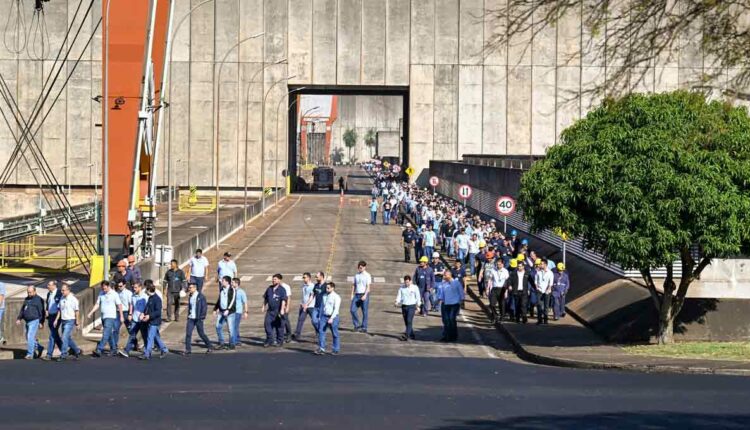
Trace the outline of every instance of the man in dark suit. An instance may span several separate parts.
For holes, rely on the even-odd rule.
[[[518,324],[523,320],[523,324],[527,323],[527,316],[526,312],[529,289],[529,275],[526,271],[523,264],[518,264],[517,270],[512,272],[511,271],[507,286],[514,298],[515,304],[515,319]]]
[[[191,355],[192,332],[197,328],[198,334],[201,339],[205,344],[207,349],[207,353],[212,352],[211,343],[204,331],[204,321],[207,315],[207,302],[205,296],[197,290],[197,286],[194,282],[188,285],[189,300],[188,301],[188,313],[185,337],[185,355]]]
[[[50,334],[47,349],[47,355],[41,358],[47,361],[52,360],[55,347],[62,352],[62,339],[59,333],[59,325],[55,324],[59,310],[59,304],[62,297],[61,289],[59,288],[56,280],[50,280],[47,285],[48,291],[45,303],[46,320]]]

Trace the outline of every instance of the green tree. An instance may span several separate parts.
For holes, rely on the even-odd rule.
[[[373,157],[373,151],[376,145],[377,141],[377,134],[375,129],[373,128],[369,128],[371,129],[368,129],[363,139],[365,144],[369,149],[370,147],[370,156]]]
[[[331,158],[335,164],[342,164],[343,162],[343,150],[341,147],[334,148],[331,154]]]
[[[746,251],[750,238],[750,121],[745,108],[718,101],[707,103],[703,95],[684,90],[656,95],[633,94],[617,100],[609,99],[562,133],[560,144],[550,147],[545,159],[535,164],[522,178],[519,204],[535,230],[560,228],[573,236],[582,238],[586,246],[603,254],[608,260],[641,272],[659,314],[658,343],[672,343],[674,320],[682,308],[688,289],[713,258],[726,258]],[[667,266],[662,295],[658,293],[650,270]],[[681,261],[682,275],[677,285],[672,266],[677,259]]]
[[[355,129],[351,128],[347,128],[344,133],[343,136],[344,145],[348,148],[348,157],[350,161],[352,157],[351,152],[352,148],[355,147],[357,139],[357,133]]]

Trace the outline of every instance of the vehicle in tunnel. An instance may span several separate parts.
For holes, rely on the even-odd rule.
[[[333,191],[334,187],[335,171],[330,167],[322,166],[324,167],[317,167],[313,169],[313,182],[311,186],[311,190],[318,190],[327,188],[329,191]]]

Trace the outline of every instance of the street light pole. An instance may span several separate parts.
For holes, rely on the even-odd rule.
[[[310,113],[313,112],[319,108],[321,106],[316,106],[312,108],[311,108],[306,111],[300,116],[300,120],[304,122],[304,118]],[[304,132],[305,132],[306,142],[307,142],[306,149],[309,148],[309,135],[310,133],[307,126],[306,125]],[[309,160],[307,158],[307,154],[300,154],[300,159],[304,159],[306,164]],[[313,122],[311,122],[307,124],[313,124]]]
[[[215,214],[215,238],[216,248],[218,251],[220,244],[220,233],[219,229],[220,211],[220,145],[219,141],[220,123],[220,87],[221,73],[226,60],[235,48],[246,41],[254,39],[264,35],[264,31],[243,39],[232,45],[227,51],[219,64],[218,74],[216,71],[216,62],[213,66],[214,74],[214,131],[215,167],[215,197],[216,203]]]
[[[261,161],[261,190],[262,216],[265,216],[265,112],[264,108],[263,109],[261,120],[262,146],[261,150],[262,154]],[[266,101],[268,96],[273,88],[279,83],[293,79],[297,75],[293,75],[274,82],[269,88],[264,96],[263,100],[262,105],[264,107]]]
[[[263,72],[268,66],[285,63],[288,60],[285,58],[272,63],[263,64],[261,68],[257,71],[254,74],[248,82],[248,88],[247,88],[245,101],[246,105],[245,132],[244,159],[244,182],[243,225],[243,229],[245,228],[248,220],[247,216],[248,196],[248,176],[247,172],[248,160],[249,113],[249,102],[250,90],[252,87],[252,83],[259,73]],[[261,104],[261,112],[264,112],[264,103]],[[263,192],[261,187],[261,193]]]
[[[103,262],[103,279],[108,279],[109,269],[109,197],[109,138],[108,134],[109,128],[109,84],[108,80],[109,76],[109,60],[110,10],[111,0],[107,0],[106,8],[105,27],[106,30],[104,43],[105,47],[103,103],[104,110],[103,119],[103,143],[102,190],[103,194],[102,205],[102,218]]]
[[[275,204],[278,204],[278,179],[279,173],[278,169],[279,149],[279,112],[281,104],[288,96],[295,92],[305,89],[307,87],[300,87],[287,92],[284,96],[281,97],[277,105],[276,116],[276,144],[274,160],[274,183],[276,191],[275,196]],[[296,100],[291,104],[289,105],[289,109],[298,101]]]

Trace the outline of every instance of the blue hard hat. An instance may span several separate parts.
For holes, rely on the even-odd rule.
[[[521,242],[522,245],[528,245],[528,239],[523,239]]]
[[[517,231],[516,230],[512,230],[511,232],[511,236],[515,236],[517,235]]]

